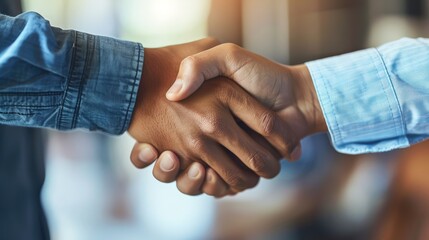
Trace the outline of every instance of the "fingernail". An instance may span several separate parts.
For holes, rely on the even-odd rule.
[[[167,95],[171,96],[172,95],[177,94],[181,89],[183,85],[183,81],[180,79],[176,79],[176,81],[174,83],[167,92]]]
[[[141,161],[145,163],[151,163],[154,159],[155,161],[156,155],[149,147],[146,146],[142,148],[138,156],[140,161]]]
[[[164,172],[168,172],[174,169],[175,163],[173,159],[169,156],[166,157],[162,159],[161,160],[160,167]]]
[[[197,178],[200,174],[200,170],[198,166],[194,164],[194,166],[193,164],[188,172],[188,176],[192,179],[193,179]]]
[[[291,160],[297,160],[301,158],[302,150],[300,143],[292,152],[291,155]]]

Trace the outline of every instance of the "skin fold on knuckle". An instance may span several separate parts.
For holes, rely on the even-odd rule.
[[[220,115],[216,114],[217,115],[211,115],[204,116],[201,120],[199,124],[201,131],[204,135],[216,138],[220,138],[224,136],[226,134],[225,129],[225,125],[223,119]]]
[[[226,61],[229,62],[235,63],[238,60],[236,59],[240,59],[241,47],[233,43],[224,43],[226,44],[222,44],[221,47],[224,51],[226,54]]]
[[[195,55],[191,55],[182,60],[180,67],[182,69],[188,74],[196,73],[197,72],[202,68],[200,59],[196,56]]]
[[[199,162],[203,164],[204,165],[209,165],[213,163],[210,161],[211,157],[208,153],[208,148],[210,144],[210,142],[208,142],[206,137],[199,135],[198,135],[194,137],[190,137],[186,142],[187,142],[188,154],[187,152],[188,157],[186,157],[187,160],[185,164],[185,162],[181,162],[181,169],[185,169],[186,168],[192,164],[192,162]],[[201,159],[205,160],[201,162]]]
[[[187,142],[187,146],[195,152],[197,153],[201,153],[205,151],[205,142],[201,136],[196,136],[188,138]]]
[[[243,95],[244,91],[237,86],[233,81],[221,77],[214,81],[208,81],[204,84],[208,86],[209,86],[212,91],[217,97],[222,104],[226,106],[231,105],[229,104],[240,103],[243,99]]]
[[[268,174],[267,164],[262,156],[262,154],[257,152],[253,152],[248,158],[247,162],[248,162],[250,167],[254,172],[260,176],[264,176]]]
[[[263,136],[267,137],[272,136],[272,135],[274,132],[274,128],[276,123],[277,117],[275,113],[270,111],[267,111],[261,115],[260,122],[260,129]]]
[[[237,190],[238,191],[243,191],[247,188],[246,186],[246,182],[245,178],[235,171],[223,169],[221,176],[222,175],[224,181],[232,188]]]
[[[235,172],[228,171],[230,172],[227,175],[224,179],[224,180],[230,187],[231,188],[237,191],[241,192],[247,189],[255,187],[258,183],[259,182],[259,178],[255,175],[255,176],[247,174],[244,173],[239,171]]]
[[[268,146],[263,142],[261,145],[262,148],[259,153],[255,151],[249,158],[249,164],[254,171],[261,177],[271,179],[278,175],[280,171],[280,163],[279,161],[281,157],[277,151],[268,143],[267,142]]]

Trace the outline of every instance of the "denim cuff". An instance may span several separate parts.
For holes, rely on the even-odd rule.
[[[79,32],[74,32],[74,43],[72,49],[70,72],[67,80],[63,103],[58,114],[57,128],[60,130],[68,130],[78,128],[82,128],[94,131],[101,131],[107,133],[118,135],[126,131],[130,123],[132,114],[135,104],[143,67],[144,51],[142,44],[129,42],[106,37],[96,36]]]

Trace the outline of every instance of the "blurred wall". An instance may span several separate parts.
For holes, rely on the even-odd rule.
[[[242,0],[214,0],[211,4],[211,8],[208,21],[208,35],[215,37],[222,42],[229,42],[237,44],[242,46]]]
[[[292,64],[298,64],[307,61],[352,51],[360,49],[364,47],[368,25],[368,0],[289,0],[290,38],[290,58]]]

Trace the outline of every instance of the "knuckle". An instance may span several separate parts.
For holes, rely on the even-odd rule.
[[[276,120],[276,115],[275,113],[271,111],[268,111],[263,114],[262,114],[260,123],[261,125],[260,127],[262,135],[266,137],[271,136],[273,133]]]
[[[263,156],[262,158],[262,154],[258,153],[255,152],[250,156],[248,161],[251,168],[255,173],[260,174],[267,172],[267,164],[264,158]]]
[[[266,167],[266,164],[261,154],[259,153],[253,153],[249,158],[249,163],[252,169],[257,171],[258,172],[264,171]]]
[[[224,132],[224,125],[222,119],[219,118],[215,116],[216,117],[206,117],[201,123],[200,127],[202,132],[207,135],[212,136],[221,136]]]
[[[221,46],[225,49],[226,54],[225,57],[227,61],[235,63],[240,61],[242,57],[242,48],[239,46],[233,43],[226,43]]]
[[[229,171],[226,171],[224,172],[225,176],[225,182],[227,182],[231,187],[240,191],[242,191],[246,189],[246,186],[244,178],[239,174]]]
[[[192,149],[193,149],[197,152],[203,152],[205,148],[205,145],[203,139],[200,137],[191,137],[188,141],[188,146]]]
[[[232,81],[221,79],[215,82],[219,85],[217,85],[216,93],[220,101],[226,104],[231,104],[235,102],[239,102],[243,104],[245,104],[246,103],[242,102],[247,100],[243,94],[243,93],[236,84]]]
[[[227,179],[224,180],[234,189],[238,191],[243,191],[247,189],[252,188],[258,184],[259,178],[255,175],[250,175],[248,176],[242,173],[231,173],[233,174],[228,174]]]
[[[249,159],[249,164],[252,170],[257,174],[262,177],[267,178],[273,178],[279,174],[280,170],[280,165],[277,159],[274,158],[271,154],[267,153],[254,153]]]
[[[240,47],[237,45],[233,43],[225,43],[220,46],[225,49],[225,50],[230,56],[234,56],[239,51]]]
[[[181,68],[183,68],[188,69],[186,68],[194,69],[194,68],[198,69],[200,66],[200,61],[197,56],[192,55],[183,59],[181,63]]]

